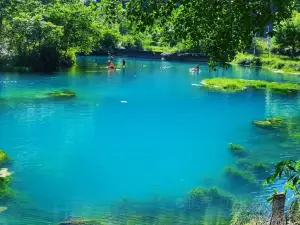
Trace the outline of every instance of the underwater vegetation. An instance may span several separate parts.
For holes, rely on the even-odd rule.
[[[100,221],[89,219],[77,219],[75,220],[71,220],[65,221],[60,223],[59,225],[102,225],[107,224]]]
[[[232,92],[241,91],[245,90],[249,88],[256,89],[268,89],[274,92],[281,94],[297,94],[300,90],[300,85],[295,83],[283,83],[273,82],[258,80],[246,80],[242,79],[222,78],[214,78],[210,79],[205,79],[201,82],[203,86],[208,88],[211,89],[220,90],[228,92]]]
[[[279,127],[284,125],[283,120],[279,118],[267,118],[269,119],[261,120],[255,120],[251,122],[258,127],[265,128],[279,128]]]
[[[70,90],[64,90],[60,91],[55,91],[47,93],[46,95],[50,97],[57,98],[71,98],[76,97],[76,93]]]
[[[189,209],[200,209],[204,207],[213,206],[217,206],[221,205],[226,208],[231,208],[234,200],[233,196],[232,196],[224,191],[216,187],[208,188],[203,188],[199,187],[201,188],[195,188],[190,191],[188,195],[188,200],[187,204]]]
[[[9,169],[5,168],[1,168],[0,171],[0,198],[10,196],[12,195],[12,191],[10,187],[11,180],[11,176],[9,175],[13,174],[7,170]],[[2,165],[8,161],[9,161],[9,157],[6,152],[5,152],[2,150],[0,150],[0,165]]]
[[[8,160],[9,162],[9,157],[7,153],[6,153],[2,150],[0,148],[0,165],[2,165],[2,164],[7,162]]]
[[[243,146],[237,144],[229,143],[229,148],[234,155],[242,157],[247,155],[247,152]]]
[[[236,182],[243,184],[254,186],[260,187],[259,186],[259,184],[255,177],[248,171],[238,169],[231,166],[227,166],[225,169],[225,172],[228,178],[233,181]]]

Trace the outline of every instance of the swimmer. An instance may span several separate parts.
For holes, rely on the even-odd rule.
[[[113,63],[109,63],[111,64],[107,67],[112,70],[116,68],[115,67]]]

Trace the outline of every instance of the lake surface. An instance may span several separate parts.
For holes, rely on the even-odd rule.
[[[220,69],[215,72],[210,72],[206,64],[201,65],[201,73],[190,73],[189,68],[196,65],[189,63],[171,62],[155,60],[126,59],[127,68],[110,73],[102,67],[108,59],[101,57],[80,57],[77,66],[67,71],[49,74],[30,74],[4,73],[0,74],[0,97],[6,101],[0,101],[0,148],[5,150],[14,160],[9,168],[14,172],[12,185],[15,192],[15,199],[0,202],[0,206],[5,206],[9,208],[0,214],[0,224],[56,224],[70,216],[87,218],[107,215],[119,217],[125,213],[148,215],[154,217],[165,213],[183,210],[180,203],[192,188],[217,186],[237,197],[241,198],[245,195],[255,198],[264,198],[269,195],[270,189],[256,191],[242,187],[233,181],[228,181],[224,173],[224,168],[228,165],[234,165],[237,159],[228,149],[228,143],[233,142],[244,146],[255,160],[271,163],[288,158],[299,158],[300,152],[297,145],[291,147],[281,146],[282,141],[251,125],[252,120],[275,116],[293,116],[300,115],[300,98],[276,95],[263,91],[249,91],[230,94],[216,92],[194,85],[200,83],[202,79],[216,77],[230,77],[300,82],[300,77],[276,74],[255,68],[232,67],[227,70]],[[36,98],[41,92],[69,89],[78,93],[75,99],[51,100]],[[127,210],[118,206],[123,202],[131,202],[130,206],[137,204],[140,211],[135,208]],[[116,221],[109,224],[125,224],[124,221]],[[121,58],[117,58],[115,64],[121,65]],[[170,67],[166,69],[161,69],[162,64]],[[183,222],[180,224],[193,224],[190,222]]]

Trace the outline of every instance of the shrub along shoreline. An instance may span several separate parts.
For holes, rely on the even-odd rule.
[[[267,56],[255,56],[251,54],[248,54],[238,53],[235,58],[232,62],[231,64],[235,64],[245,66],[253,66],[260,67],[272,70],[273,72],[280,73],[299,74],[300,76],[300,60],[297,58],[292,59],[284,56],[273,55],[269,57]]]

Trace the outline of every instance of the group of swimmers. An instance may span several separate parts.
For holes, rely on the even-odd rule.
[[[113,55],[110,55],[109,53],[109,59],[107,64],[107,68],[111,70],[115,70],[116,68],[114,64],[113,63],[113,59],[114,59]],[[200,65],[198,64],[195,66],[197,67],[191,68],[190,67],[190,71],[200,71]],[[123,58],[122,63],[122,68],[125,68],[126,66],[126,62]],[[161,69],[165,69],[170,68],[169,66],[160,66]],[[142,67],[147,67],[144,65],[142,65]]]
[[[114,59],[113,55],[110,55],[109,58],[107,65],[107,68],[111,70],[112,70],[116,69],[115,65],[113,63],[113,59]],[[122,67],[125,68],[126,66],[126,62],[123,58],[122,65]]]

